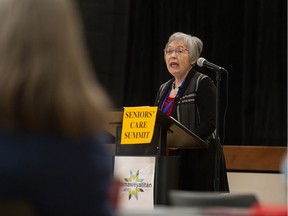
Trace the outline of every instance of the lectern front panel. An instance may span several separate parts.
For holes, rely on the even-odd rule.
[[[159,125],[155,125],[154,134],[151,143],[135,144],[121,144],[121,131],[122,127],[118,126],[116,130],[116,137],[115,142],[116,146],[115,155],[122,156],[155,156],[160,155],[163,150],[161,147],[162,140],[162,139],[166,139],[161,137],[161,128]]]

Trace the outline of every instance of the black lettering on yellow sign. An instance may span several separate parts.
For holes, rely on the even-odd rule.
[[[150,132],[127,132],[124,134],[124,138],[127,139],[131,139],[144,138],[148,138]]]
[[[145,121],[141,121],[139,122],[132,122],[130,123],[130,127],[131,129],[136,128],[147,128],[147,122]]]
[[[150,112],[152,111],[132,111],[130,112],[126,112],[124,117],[127,118],[151,118],[154,113],[154,111]]]

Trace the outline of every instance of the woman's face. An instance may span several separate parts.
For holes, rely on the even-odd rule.
[[[178,41],[173,41],[169,44],[167,45],[166,49],[165,60],[168,71],[176,78],[181,78],[185,77],[190,70],[191,70],[193,62],[189,62],[189,54],[187,48],[184,43],[184,42],[180,40]]]

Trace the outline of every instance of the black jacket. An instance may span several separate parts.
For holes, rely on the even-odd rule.
[[[192,69],[188,74],[184,82],[183,88],[175,99],[173,106],[172,112],[172,116],[176,119],[182,124],[201,138],[206,139],[212,136],[215,129],[216,113],[216,89],[214,84],[212,80],[207,76],[196,71]],[[166,82],[167,83],[162,84],[157,94],[155,105],[157,105],[160,109],[165,99],[167,94],[169,94],[174,78]]]
[[[216,143],[214,137],[216,114],[216,88],[212,80],[207,76],[192,69],[188,74],[184,82],[184,84],[177,97],[175,98],[172,110],[172,116],[202,139],[209,139],[210,143],[208,149],[181,149],[169,151],[169,155],[180,156],[181,160],[179,171],[180,181],[178,189],[196,191],[215,191],[215,161]],[[229,191],[224,155],[221,148],[221,156],[220,165],[218,170],[219,182],[219,191]],[[173,78],[160,86],[156,97],[155,104],[161,109],[167,94],[169,94],[174,78]]]

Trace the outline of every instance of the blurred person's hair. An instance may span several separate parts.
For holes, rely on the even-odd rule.
[[[15,129],[29,129],[43,131],[55,131],[70,135],[81,135],[93,132],[100,126],[103,109],[110,104],[104,91],[97,81],[90,62],[82,35],[83,28],[79,12],[72,0],[0,0],[0,128]]]

